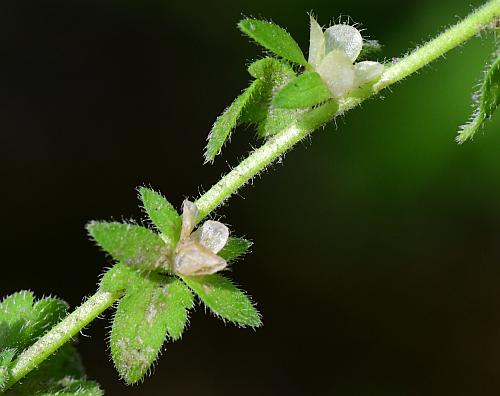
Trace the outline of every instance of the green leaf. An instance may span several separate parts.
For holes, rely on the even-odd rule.
[[[19,352],[30,346],[60,321],[67,314],[67,304],[61,300],[53,298],[45,298],[35,301],[32,293],[24,291],[12,295],[6,298],[0,305],[0,389],[8,381],[10,364]],[[71,395],[80,395],[97,396],[103,394],[95,383],[83,381],[84,371],[76,349],[70,344],[65,344],[58,351],[43,362],[18,383],[4,393],[8,396]]]
[[[107,252],[113,256],[116,260],[132,267],[147,270],[168,270],[169,267],[168,250],[163,240],[159,235],[144,227],[132,224],[126,224],[114,222],[98,222],[94,221],[87,225],[87,229],[92,238]]]
[[[258,327],[262,325],[260,315],[251,302],[249,298],[226,278],[217,274],[212,275],[196,276],[183,276],[182,278],[186,283],[198,296],[216,315],[242,326]]]
[[[223,258],[227,261],[233,261],[242,256],[246,254],[252,245],[252,242],[243,238],[230,237],[228,241],[222,250],[217,254]]]
[[[141,187],[139,190],[140,197],[143,203],[146,212],[152,222],[163,235],[168,248],[173,251],[179,239],[182,225],[182,221],[181,218],[173,206],[159,193],[149,188]]]
[[[132,384],[141,380],[148,371],[160,351],[168,331],[173,338],[179,338],[187,320],[187,309],[192,306],[192,296],[190,291],[176,278],[167,278],[154,274],[142,277],[140,282],[136,281],[130,287],[126,295],[119,303],[113,322],[110,340],[112,357],[117,370],[126,383]]]
[[[483,83],[479,92],[475,95],[477,98],[477,107],[470,122],[462,127],[456,139],[459,144],[463,143],[474,136],[474,135],[483,125],[485,120],[490,119],[500,103],[500,55],[496,59],[486,72]]]
[[[0,350],[8,348],[15,348],[21,351],[33,343],[63,317],[66,315],[67,308],[67,304],[61,300],[53,298],[48,298],[42,299],[35,303],[32,293],[27,291],[22,291],[8,296],[0,305]]]
[[[130,285],[131,285],[142,280],[140,271],[132,268],[126,265],[121,263],[116,263],[113,267],[106,271],[100,282],[99,286],[100,290],[112,293],[128,289]]]
[[[308,108],[326,101],[332,97],[330,91],[323,81],[318,73],[314,72],[306,72],[291,81],[278,92],[273,101],[273,105],[278,108],[292,109],[303,108]]]
[[[17,353],[17,350],[13,348],[10,348],[0,351],[0,393],[3,389],[10,378],[10,366]]]
[[[37,393],[37,396],[100,396],[105,395],[98,384],[92,381],[84,380],[80,379],[76,379],[68,377],[61,380],[54,384],[50,386],[49,390],[42,393]]]
[[[290,65],[273,58],[265,58],[252,63],[248,69],[250,74],[260,79],[264,82],[263,88],[259,94],[245,110],[242,116],[242,121],[248,123],[257,124],[257,132],[260,137],[267,138],[281,131],[291,124],[301,110],[280,109],[273,106],[272,103],[275,95],[288,83],[296,77],[295,73]]]
[[[383,47],[377,40],[364,40],[363,42],[363,46],[360,54],[357,59],[358,62],[362,60],[371,58],[372,57],[381,51]]]
[[[271,22],[253,19],[243,19],[238,25],[242,32],[244,33],[264,47],[277,55],[290,61],[305,66],[309,66],[299,46],[286,30]]]
[[[211,130],[205,152],[205,162],[212,162],[220,152],[223,146],[229,138],[239,119],[246,106],[251,102],[254,97],[263,87],[263,82],[259,80],[255,80],[241,95],[237,97],[233,103],[226,109],[222,115],[218,117]]]
[[[6,395],[11,396],[53,394],[55,392],[64,389],[60,382],[63,381],[74,381],[84,379],[85,375],[81,360],[74,346],[70,344],[66,344],[53,355],[39,365],[36,370],[32,371],[20,382],[7,391]]]
[[[273,79],[277,76],[281,75],[285,75],[291,78],[295,77],[295,73],[290,65],[282,61],[275,58],[270,57],[266,57],[255,61],[250,64],[247,69],[251,76],[257,79],[261,79],[268,80]]]
[[[165,313],[164,313],[167,326],[167,331],[170,337],[174,340],[180,339],[185,329],[188,319],[188,310],[192,308],[194,303],[193,295],[190,289],[178,278],[169,278],[167,285],[168,295],[166,301]]]

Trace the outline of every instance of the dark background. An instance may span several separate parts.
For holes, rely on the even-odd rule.
[[[283,163],[273,167],[217,212],[238,233],[254,240],[254,253],[233,268],[231,276],[257,299],[266,326],[254,332],[226,325],[197,308],[182,341],[167,345],[152,377],[139,387],[126,388],[117,378],[105,345],[108,319],[95,321],[80,338],[80,347],[90,376],[102,383],[109,395],[468,395],[497,395],[500,391],[500,116],[473,142],[460,147],[453,142],[457,126],[466,121],[470,110],[470,95],[491,49],[491,40],[472,41],[374,100],[367,102],[289,153]],[[261,52],[234,28],[242,14],[269,18],[286,27],[306,50],[308,38],[307,11],[314,10],[323,24],[342,13],[362,22],[368,34],[386,44],[382,58],[391,59],[436,34],[482,2],[451,0],[308,1],[265,0],[200,2],[176,1],[43,1],[5,0],[0,3],[0,118],[1,295],[28,288],[40,295],[62,296],[73,307],[95,290],[97,278],[109,261],[87,238],[83,224],[92,219],[141,218],[134,188],[145,183],[159,189],[177,206],[210,186],[255,143],[252,130],[239,130],[221,160],[212,166],[202,166],[202,150],[212,121],[249,81],[244,66]]]

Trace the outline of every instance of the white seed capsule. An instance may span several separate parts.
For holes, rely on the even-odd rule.
[[[191,234],[190,239],[199,243],[207,248],[216,254],[225,246],[228,240],[229,236],[229,231],[228,227],[221,223],[217,221],[207,220],[203,225],[198,228],[195,232]]]

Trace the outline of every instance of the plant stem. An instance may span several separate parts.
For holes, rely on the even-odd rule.
[[[338,103],[329,102],[304,114],[282,131],[253,152],[196,201],[199,212],[197,221],[199,222],[240,188],[313,131],[387,87],[405,78],[471,38],[485,28],[496,19],[500,17],[500,0],[491,0],[463,20],[426,44],[418,48],[407,56],[385,70],[379,81],[369,88],[358,90]],[[121,297],[121,293],[112,293],[97,291],[95,294],[19,356],[14,363],[11,372],[10,387],[36,367],[117,300]]]
[[[7,388],[11,386],[21,379],[72,338],[82,329],[91,322],[114,303],[117,299],[121,297],[121,292],[115,293],[104,292],[98,290],[95,294],[88,299],[79,307],[59,323],[30,347],[20,354],[14,363],[11,369],[9,382]]]
[[[200,221],[255,176],[278,158],[282,156],[299,141],[322,125],[330,121],[337,116],[344,113],[385,88],[401,80],[420,69],[471,38],[487,27],[491,22],[500,17],[500,0],[491,0],[457,24],[452,27],[385,70],[378,82],[368,89],[362,89],[339,102],[337,107],[330,103],[310,112],[270,139],[261,147],[255,150],[244,160],[195,202],[199,210],[198,221]],[[319,110],[318,114],[314,114]]]

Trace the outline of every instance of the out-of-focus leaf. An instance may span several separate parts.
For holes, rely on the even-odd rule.
[[[143,203],[146,212],[152,222],[163,235],[168,248],[168,249],[172,251],[179,240],[182,223],[181,218],[173,206],[159,193],[151,189],[142,186],[139,190],[140,197]]]
[[[485,120],[490,119],[500,103],[500,54],[489,68],[485,74],[484,80],[480,90],[474,97],[477,107],[469,123],[461,127],[458,135],[456,139],[459,144],[463,143],[474,136],[477,131],[483,126]]]
[[[0,351],[0,392],[3,390],[10,378],[10,366],[13,360],[16,355],[17,351],[15,348],[9,348]]]
[[[0,305],[0,350],[10,348],[14,348],[21,351],[33,343],[56,323],[65,316],[67,308],[67,304],[61,300],[53,298],[48,298],[42,299],[35,303],[32,293],[27,291],[22,291],[6,297]]]
[[[87,225],[87,229],[92,238],[107,252],[113,256],[118,261],[135,268],[147,270],[168,270],[168,250],[165,243],[159,235],[144,227],[133,224],[126,224],[115,222],[98,222],[94,221]]]
[[[129,287],[126,295],[119,303],[113,322],[110,340],[111,354],[117,370],[126,383],[132,384],[141,380],[148,371],[160,351],[168,332],[171,332],[172,338],[179,338],[187,320],[187,310],[192,304],[192,297],[190,291],[180,285],[180,280],[173,278],[166,279],[160,275],[151,274],[148,276],[144,276]]]
[[[283,62],[273,58],[265,58],[252,63],[248,69],[250,74],[264,82],[263,88],[260,90],[259,94],[245,110],[242,116],[242,122],[244,122],[257,125],[257,132],[260,137],[265,138],[272,136],[281,131],[291,124],[301,110],[295,110],[276,108],[271,104],[276,94],[288,83],[297,76],[289,64]]]
[[[371,58],[378,53],[382,51],[383,46],[376,40],[364,40],[363,42],[363,46],[360,54],[357,59],[358,62],[362,60],[365,60]]]
[[[242,326],[258,327],[262,324],[260,315],[248,297],[229,280],[221,275],[215,274],[214,275],[196,276],[183,276],[182,278],[186,283],[198,296],[204,304],[214,312],[217,316]]]
[[[252,19],[243,19],[238,25],[242,32],[244,33],[264,47],[277,55],[290,61],[305,66],[309,66],[299,46],[286,30],[275,24],[267,21]]]
[[[314,72],[305,72],[292,80],[280,90],[274,98],[273,105],[278,108],[292,109],[303,108],[308,108],[326,101],[332,97],[330,91],[323,81],[318,73]]]
[[[19,353],[34,343],[62,319],[66,315],[67,304],[61,300],[54,298],[45,298],[35,301],[32,293],[26,291],[13,294],[5,299],[0,305],[0,391],[9,379],[10,366]],[[65,344],[57,352],[42,363],[19,382],[3,393],[7,396],[73,395],[99,396],[103,394],[98,385],[85,380],[85,375],[80,359],[76,350],[71,344]]]
[[[252,242],[243,238],[230,237],[228,241],[222,250],[217,254],[228,262],[233,261],[242,256],[246,254],[252,245]]]
[[[223,146],[230,137],[233,130],[237,125],[239,119],[246,106],[248,105],[263,87],[263,82],[260,80],[254,80],[248,88],[244,90],[224,112],[221,116],[218,117],[211,130],[205,152],[205,162],[212,162],[220,152]]]
[[[74,379],[69,377],[61,380],[56,383],[52,384],[48,390],[44,392],[35,394],[37,396],[101,396],[105,394],[100,387],[96,382],[80,379]]]

